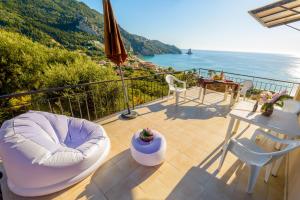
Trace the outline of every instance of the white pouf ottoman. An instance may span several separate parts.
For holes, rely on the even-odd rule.
[[[161,164],[164,160],[165,158],[166,148],[167,146],[166,141],[163,135],[158,132],[154,130],[152,130],[154,137],[154,139],[150,142],[146,142],[142,141],[139,137],[139,135],[142,130],[140,130],[134,134],[131,141],[131,154],[134,159],[139,163],[146,166],[153,166]]]
[[[8,179],[8,186],[11,191],[19,195],[28,197],[45,195],[59,191],[77,183],[92,174],[96,169],[102,165],[108,155],[110,148],[110,141],[103,127],[90,121],[50,113],[35,111],[29,111],[10,120],[5,121],[0,129],[0,154]]]

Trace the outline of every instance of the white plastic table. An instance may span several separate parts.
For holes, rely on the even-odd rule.
[[[229,114],[231,118],[228,127],[223,147],[223,151],[224,150],[230,139],[233,134],[236,133],[239,127],[240,121],[243,121],[247,123],[255,125],[259,127],[273,131],[277,133],[283,134],[292,139],[300,135],[300,128],[297,115],[293,113],[286,112],[276,109],[275,108],[273,114],[269,117],[262,116],[260,112],[260,106],[257,110],[257,112],[252,112],[254,104],[253,102],[242,101],[237,104],[236,105]],[[280,161],[278,161],[274,167],[273,172],[274,176],[276,174],[279,167]]]
[[[201,93],[202,95],[202,105],[204,102],[205,96],[206,94],[207,86],[213,84],[221,84],[225,85],[224,100],[225,102],[227,99],[227,97],[229,92],[228,88],[230,87],[233,88],[231,92],[230,106],[232,106],[234,105],[236,100],[235,100],[234,96],[236,92],[237,94],[237,98],[239,98],[240,94],[240,86],[239,84],[229,80],[213,80],[201,78],[200,77],[198,81],[199,89],[199,100],[201,97]],[[202,93],[203,90],[203,95]]]

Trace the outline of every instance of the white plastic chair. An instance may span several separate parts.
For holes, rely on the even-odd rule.
[[[291,99],[287,99],[289,100],[285,100],[282,108],[282,111],[291,113],[296,114],[298,114],[300,111],[300,102],[298,101],[293,100]],[[282,139],[286,138],[285,135],[273,132],[274,131],[270,131],[271,134],[276,135],[276,137],[282,138]],[[279,150],[281,148],[281,144],[280,143],[276,143],[275,148],[275,149]]]
[[[291,113],[295,114],[299,114],[300,110],[300,102],[292,99],[287,99],[289,100],[285,100],[283,106],[282,111]],[[280,166],[282,162],[282,158],[278,160],[277,160],[274,166],[272,173],[275,176],[277,176],[277,173]],[[284,139],[286,139],[286,135],[281,134],[272,132],[270,133],[277,136],[276,137]],[[282,144],[277,142],[275,144],[275,148],[276,150],[280,150],[282,148]],[[288,138],[291,139],[293,138]]]
[[[289,112],[291,113],[298,114],[300,111],[300,102],[295,100],[289,99],[287,100],[285,100],[283,106],[282,110],[285,112]]]
[[[242,85],[241,90],[240,88],[239,95],[240,95],[237,99],[239,100],[240,97],[243,96],[243,101],[245,101],[246,97],[247,91],[253,88],[253,82],[251,80],[247,80],[243,82]]]
[[[167,75],[165,79],[169,86],[168,97],[169,98],[171,93],[173,93],[175,95],[176,99],[176,105],[178,105],[179,99],[180,94],[183,93],[184,93],[184,100],[186,100],[186,82],[184,81],[182,81],[178,79],[174,76],[170,75]],[[183,84],[183,87],[179,87],[174,83],[177,82]]]
[[[269,178],[272,168],[272,162],[277,159],[283,156],[294,149],[300,147],[300,142],[295,140],[286,140],[278,138],[258,128],[254,133],[251,139],[245,138],[231,139],[223,152],[218,169],[219,170],[221,169],[227,153],[229,151],[239,158],[243,162],[250,166],[250,174],[248,182],[247,191],[248,193],[252,193],[257,179],[261,168],[267,166],[265,177],[265,182],[267,182]],[[262,135],[267,138],[272,140],[272,141],[281,143],[287,145],[284,149],[274,152],[267,152],[255,144],[255,140],[258,135]]]

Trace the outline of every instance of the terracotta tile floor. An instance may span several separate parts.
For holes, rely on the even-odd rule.
[[[95,199],[99,200],[104,199],[116,200],[131,199],[163,199],[178,200],[197,199],[218,200],[241,199],[278,200],[283,199],[284,189],[284,167],[280,167],[279,177],[271,177],[267,185],[263,180],[264,169],[258,180],[253,194],[249,195],[245,193],[248,175],[248,168],[236,159],[233,155],[229,154],[221,171],[217,173],[218,160],[221,153],[220,151],[229,120],[226,116],[229,111],[228,102],[222,102],[223,94],[219,93],[211,93],[207,95],[204,104],[199,104],[196,97],[198,93],[196,88],[187,91],[189,100],[185,102],[181,101],[177,108],[174,104],[174,99],[157,101],[137,109],[140,116],[134,120],[124,121],[115,116],[99,122],[106,130],[111,140],[112,146],[107,162],[88,178],[72,187],[57,193],[43,197],[35,198],[22,198],[11,193],[7,188],[5,177],[2,183],[3,199]],[[133,134],[138,130],[146,127],[153,128],[160,132],[166,137],[167,145],[166,161],[158,167],[144,167],[135,162],[130,154],[130,140]],[[245,135],[250,135],[255,127],[246,128],[247,124],[241,123],[239,132],[243,131]]]

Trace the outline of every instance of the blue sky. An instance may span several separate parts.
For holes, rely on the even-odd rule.
[[[211,50],[243,51],[258,52],[285,53],[300,54],[300,32],[284,26],[270,29],[263,27],[248,14],[249,10],[259,7],[274,1],[268,0],[175,0],[111,0],[119,24],[128,31],[132,33],[144,36],[150,39],[157,39],[163,42],[176,45],[180,48],[187,48]],[[81,0],[91,7],[102,13],[102,0]],[[300,27],[300,23],[294,23],[294,25]]]

